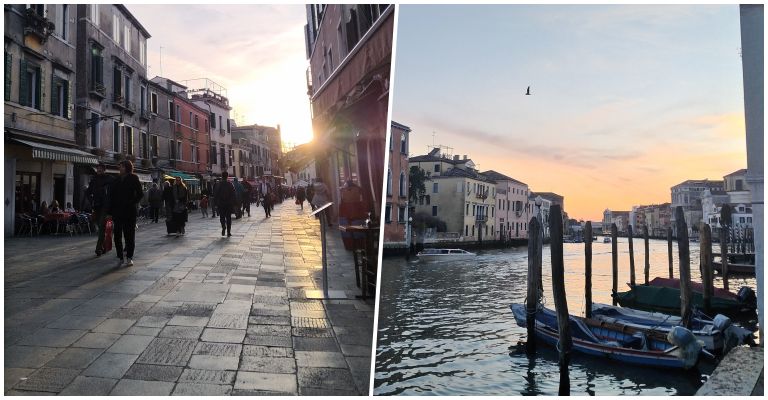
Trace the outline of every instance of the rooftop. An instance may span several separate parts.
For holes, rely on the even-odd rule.
[[[522,182],[510,177],[493,170],[489,170],[489,171],[482,172],[481,174],[486,176],[493,180],[498,181],[506,180],[507,181],[511,181],[518,184],[526,185],[526,184]]]

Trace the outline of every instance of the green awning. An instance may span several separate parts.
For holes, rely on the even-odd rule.
[[[199,185],[199,179],[193,176],[186,173],[180,171],[170,170],[165,172],[167,177],[169,176],[173,178],[178,177],[187,182],[198,183]]]

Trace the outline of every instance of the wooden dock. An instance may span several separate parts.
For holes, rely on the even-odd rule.
[[[764,356],[762,347],[737,347],[727,354],[717,367],[707,382],[696,392],[696,396],[749,396],[753,395],[762,396],[763,392]]]

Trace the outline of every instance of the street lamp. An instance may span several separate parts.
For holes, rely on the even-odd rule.
[[[534,202],[537,208],[537,213],[536,217],[539,224],[540,230],[540,235],[543,240],[544,234],[544,227],[543,225],[541,207],[543,203],[543,198],[539,195],[538,194],[534,200]]]

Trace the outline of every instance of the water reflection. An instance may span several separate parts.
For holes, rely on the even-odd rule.
[[[530,394],[557,394],[560,376],[555,349],[542,345],[537,345],[537,357],[530,359],[525,354],[526,330],[517,326],[508,307],[512,302],[522,302],[526,293],[527,249],[517,249],[481,251],[476,260],[427,264],[396,259],[385,259],[383,265],[375,381],[375,395],[420,394],[448,395],[493,394],[523,395]],[[694,394],[705,371],[681,373],[626,366],[612,362],[575,354],[571,358],[570,379],[571,394],[593,395],[624,394]],[[584,314],[583,244],[564,244],[564,253],[569,310],[575,314]],[[593,243],[593,298],[595,302],[611,303],[611,244]],[[651,241],[651,277],[668,275],[667,246],[665,241]],[[626,239],[619,239],[619,288],[623,291],[629,278],[629,259]],[[543,255],[545,299],[552,305],[549,254],[549,248],[545,246]],[[642,240],[635,239],[636,276],[642,280],[644,251]],[[691,243],[692,279],[698,279],[698,244]],[[754,279],[732,279],[731,288],[747,284],[754,287]]]

